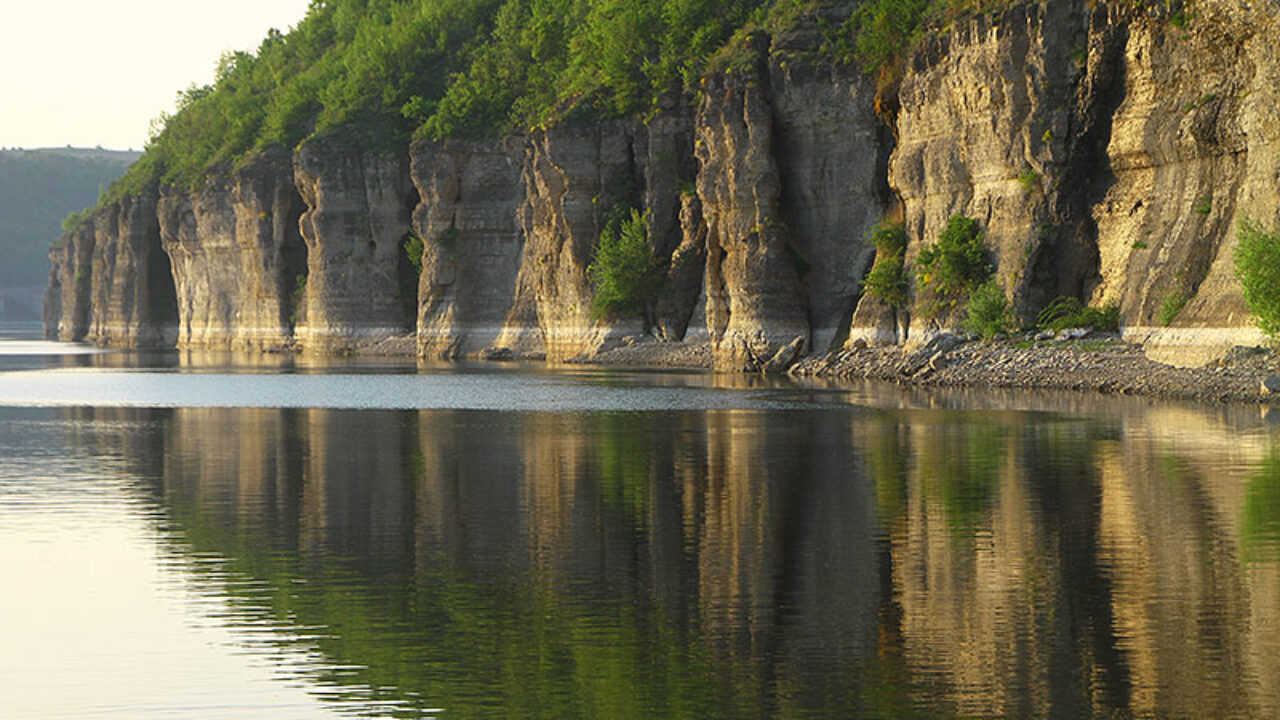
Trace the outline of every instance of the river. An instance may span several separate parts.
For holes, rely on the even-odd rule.
[[[412,362],[108,351],[32,340],[27,326],[0,332],[0,712],[6,718],[867,718],[1280,718],[1280,418],[1252,406],[1196,405],[1072,394],[912,391],[880,385],[820,386],[684,373],[502,365],[419,367]]]

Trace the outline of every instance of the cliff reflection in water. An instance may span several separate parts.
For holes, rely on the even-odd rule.
[[[443,708],[456,717],[626,718],[631,717],[1274,717],[1280,715],[1280,461],[1267,426],[1158,408],[1101,419],[1031,412],[833,409],[783,412],[545,413],[181,409],[170,411],[83,410],[98,419],[147,416],[158,429],[120,452],[136,459],[171,521],[174,553],[224,556],[234,571],[261,582],[234,602],[254,604],[280,624],[317,629],[311,642],[329,665],[315,680],[335,691],[358,683],[411,708]]]

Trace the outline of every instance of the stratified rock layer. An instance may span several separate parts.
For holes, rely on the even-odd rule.
[[[305,251],[297,227],[303,205],[290,179],[292,164],[286,153],[271,153],[259,157],[231,175],[212,179],[196,193],[172,188],[159,199],[160,230],[164,248],[172,262],[180,322],[177,342],[179,347],[215,349],[273,349],[289,346],[299,301],[298,288],[306,279]]]
[[[307,209],[298,222],[307,250],[307,271],[303,299],[295,334],[304,349],[326,352],[343,352],[384,339],[413,332],[416,284],[412,267],[403,247],[411,232],[410,219],[418,198],[410,179],[407,154],[369,152],[350,140],[334,138],[306,142],[294,156],[294,180]]]

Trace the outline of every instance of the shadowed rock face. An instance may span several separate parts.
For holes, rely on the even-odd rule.
[[[305,251],[297,227],[303,205],[290,179],[291,164],[287,153],[273,152],[261,156],[226,177],[212,180],[194,194],[172,188],[162,196],[159,205],[161,235],[165,250],[172,262],[180,320],[178,340],[179,347],[262,350],[289,346],[299,277],[305,278]]]
[[[368,152],[352,142],[332,138],[306,142],[294,155],[294,181],[307,209],[300,218],[300,231],[307,248],[307,274],[303,303],[295,334],[304,349],[322,352],[340,352],[393,336],[412,333],[414,326],[415,279],[403,246],[410,233],[410,216],[418,198],[410,179],[407,154]]]
[[[869,233],[885,212],[887,189],[883,172],[890,144],[883,139],[886,129],[875,113],[875,87],[853,67],[803,60],[803,52],[823,41],[815,24],[805,23],[797,31],[774,39],[769,65],[774,121],[774,153],[781,185],[781,213],[790,233],[789,239],[798,263],[815,352],[838,349],[846,337],[864,277],[875,251],[868,241]]]
[[[176,339],[177,321],[175,290],[169,260],[161,245],[157,215],[157,197],[153,192],[138,196],[123,198],[98,217],[95,223],[95,240],[92,262],[93,278],[89,328],[87,339],[98,344],[139,347],[171,347]]]
[[[823,59],[824,28],[842,22],[853,6],[829,7],[776,37],[757,32],[740,50],[750,61],[707,76],[693,97],[666,97],[649,119],[573,122],[520,137],[416,144],[411,153],[373,152],[342,136],[310,140],[292,155],[270,151],[190,192],[174,190],[104,206],[55,247],[44,321],[50,336],[124,345],[167,343],[166,263],[173,269],[180,347],[299,348],[322,353],[354,350],[417,330],[419,354],[433,359],[483,355],[489,350],[556,361],[598,353],[626,335],[647,332],[667,340],[710,338],[720,370],[738,371],[785,366],[784,347],[820,353],[853,342],[919,342],[961,320],[961,312],[932,313],[920,291],[901,309],[862,295],[862,282],[874,259],[867,232],[886,212],[905,221],[907,273],[954,214],[978,219],[997,279],[1025,321],[1059,295],[1120,305],[1126,333],[1165,360],[1199,363],[1233,344],[1260,341],[1245,310],[1231,260],[1238,223],[1247,217],[1267,228],[1280,227],[1280,54],[1278,4],[1199,0],[1192,21],[1175,23],[1165,9],[1065,0],[1031,3],[957,22],[929,37],[893,88],[876,88],[854,68]],[[598,318],[591,311],[594,288],[588,270],[609,214],[634,207],[648,214],[651,249],[664,267],[666,284],[642,317]],[[403,245],[412,232],[424,241],[422,274],[416,277]],[[1181,298],[1186,307],[1173,319],[1165,308]]]
[[[525,196],[522,169],[524,149],[523,138],[514,138],[498,143],[459,141],[414,144],[412,156],[412,177],[422,199],[414,213],[413,228],[425,244],[418,293],[418,346],[421,357],[447,359],[471,356],[496,344],[514,299],[524,241],[517,211]]]

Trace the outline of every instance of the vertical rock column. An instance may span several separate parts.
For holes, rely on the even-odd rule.
[[[125,197],[104,207],[96,214],[92,274],[90,322],[86,338],[97,344],[136,347],[172,346],[177,328],[176,302],[169,260],[162,249],[157,218],[157,194],[152,189],[139,195]]]
[[[51,270],[43,315],[46,338],[65,341],[80,341],[85,339],[89,329],[92,288],[92,262],[95,240],[95,216],[90,216],[78,226],[66,232],[50,250]]]
[[[523,137],[496,141],[450,141],[434,143],[415,143],[412,149],[412,177],[422,199],[413,217],[413,228],[424,244],[418,295],[418,351],[421,356],[440,360],[471,356],[496,344],[513,301],[524,243],[518,212],[524,201],[522,166],[524,151]]]
[[[697,186],[707,230],[706,286],[708,327],[713,342],[716,368],[723,371],[755,370],[767,363],[778,351],[797,340],[808,344],[809,326],[802,302],[796,256],[789,244],[789,232],[780,214],[781,183],[774,158],[772,109],[756,74],[735,72],[713,76],[704,81],[703,96],[698,114],[696,152],[700,165]]]
[[[814,18],[808,18],[793,32],[774,38],[769,65],[774,113],[774,154],[781,184],[781,208],[797,263],[813,335],[812,350],[820,352],[838,348],[846,339],[865,273],[873,257],[875,248],[868,242],[869,232],[885,213],[886,182],[883,175],[888,153],[887,131],[875,114],[875,87],[853,67],[807,58],[824,41]]]
[[[639,330],[638,323],[600,321],[592,316],[593,290],[587,272],[609,211],[620,203],[638,206],[637,169],[628,122],[606,121],[587,125],[567,125],[536,133],[528,142],[524,170],[527,198],[520,215],[526,243],[514,302],[500,346],[520,327],[527,327],[531,310],[535,310],[545,345],[547,359],[556,362],[594,353],[629,329]]]
[[[212,178],[197,193],[171,188],[161,197],[159,210],[161,237],[173,267],[180,321],[178,343],[179,347],[259,350],[285,347],[291,344],[292,326],[297,317],[298,284],[306,278],[305,251],[297,226],[303,203],[294,188],[291,158],[282,150],[261,154],[230,175]]]
[[[299,224],[308,251],[304,307],[295,333],[304,350],[322,352],[349,352],[387,339],[413,332],[416,280],[403,246],[410,233],[410,216],[418,198],[411,181],[407,156],[399,153],[379,153],[366,150],[356,142],[339,136],[306,142],[294,155],[294,178],[307,208]]]

